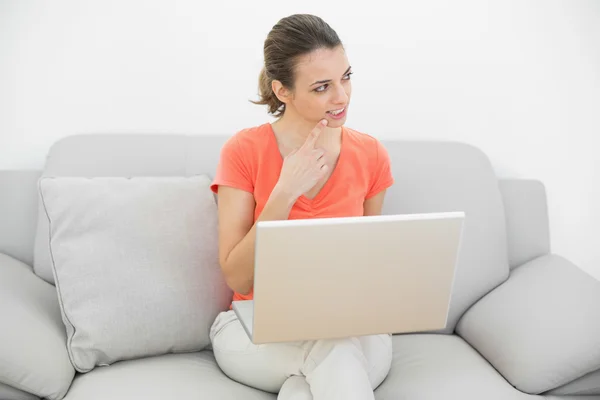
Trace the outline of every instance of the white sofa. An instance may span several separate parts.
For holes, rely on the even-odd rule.
[[[600,283],[551,250],[544,184],[533,180],[497,179],[489,159],[478,149],[462,143],[440,142],[383,141],[391,156],[396,184],[389,190],[383,213],[462,211],[466,212],[465,230],[447,328],[443,331],[393,336],[394,355],[391,373],[376,391],[376,399],[478,399],[600,399]],[[277,394],[262,392],[230,380],[218,367],[209,346],[199,351],[141,357],[97,367],[88,372],[75,371],[66,349],[67,337],[53,276],[48,267],[48,219],[41,205],[38,182],[41,177],[170,176],[213,175],[226,135],[73,135],[59,141],[50,150],[43,171],[0,171],[0,309],[2,318],[0,345],[0,399],[15,400],[44,398],[73,400],[186,399],[275,399]],[[213,315],[226,306],[207,304],[206,315]],[[221,297],[231,293],[218,282]]]

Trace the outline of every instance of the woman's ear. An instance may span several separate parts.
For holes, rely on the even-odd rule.
[[[277,80],[273,80],[271,84],[272,86],[272,90],[275,95],[282,103],[286,104],[289,102],[292,95],[291,91],[284,86],[281,82]]]

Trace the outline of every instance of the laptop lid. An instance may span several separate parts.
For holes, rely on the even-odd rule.
[[[463,212],[440,213],[271,221],[262,221],[257,224],[255,251],[255,272],[252,341],[256,343],[308,340],[387,333],[404,333],[443,329],[446,325],[464,219]]]

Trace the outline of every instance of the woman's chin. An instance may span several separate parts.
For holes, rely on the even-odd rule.
[[[331,118],[326,118],[328,122],[327,126],[333,128],[335,128],[343,126],[346,121],[346,116],[343,116],[345,117],[339,119]]]

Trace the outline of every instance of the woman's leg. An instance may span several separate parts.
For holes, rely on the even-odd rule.
[[[333,340],[318,340],[308,345],[307,358],[302,370],[311,389],[314,400],[365,400],[374,399],[373,391],[369,381],[367,360],[362,351],[360,341],[356,338]]]
[[[273,393],[278,393],[287,378],[293,375],[300,375],[300,369],[304,361],[304,352],[301,343],[279,343],[260,345],[252,344],[234,311],[227,311],[220,314],[216,319],[211,329],[210,335],[214,354],[217,362],[222,371],[232,379],[243,384],[265,391]]]
[[[322,340],[305,344],[307,352],[306,360],[302,370],[311,389],[314,400],[328,399],[365,400],[374,399],[373,390],[378,387],[388,374],[392,359],[391,339],[390,335],[375,335],[356,338],[333,340]]]
[[[390,371],[392,359],[392,346],[391,335],[387,334],[382,334],[380,335],[372,335],[359,337],[363,353],[366,357],[369,370],[368,374],[373,391],[384,381]]]
[[[295,375],[289,377],[284,383],[278,395],[278,400],[314,400],[309,386],[304,376]]]
[[[347,339],[255,345],[251,342],[233,311],[220,313],[211,330],[211,338],[213,350],[217,362],[225,374],[235,381],[266,391],[279,394],[278,400],[311,400],[311,393],[314,400],[356,399],[365,400],[374,398],[373,391],[387,376],[391,363],[391,340],[389,335],[378,335]]]

